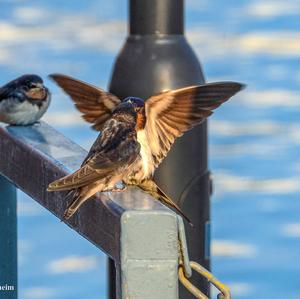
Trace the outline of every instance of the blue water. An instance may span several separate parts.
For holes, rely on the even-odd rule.
[[[300,4],[298,0],[278,1],[230,1],[186,0],[186,28],[187,36],[202,63],[207,81],[234,80],[247,83],[247,89],[217,111],[210,120],[209,133],[210,166],[215,177],[215,193],[212,199],[213,272],[222,280],[230,285],[235,299],[300,299],[300,183],[300,117],[300,101],[298,96],[300,88]],[[92,0],[88,1],[46,0],[42,1],[10,0],[0,0],[0,82],[4,83],[23,73],[37,73],[46,78],[47,74],[54,72],[66,73],[106,88],[113,62],[126,33],[126,1]],[[105,256],[94,247],[25,195],[20,193],[18,205],[19,243],[19,281],[20,297],[25,299],[80,298],[97,299],[106,297]],[[45,120],[68,137],[88,149],[96,136],[79,117],[71,103],[52,82],[45,79],[47,85],[53,92],[53,101]]]

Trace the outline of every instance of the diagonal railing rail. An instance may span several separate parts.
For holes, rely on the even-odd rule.
[[[178,298],[178,227],[177,216],[167,208],[137,188],[130,188],[122,193],[104,193],[83,205],[75,215],[67,223],[70,227],[107,254],[114,260],[117,271],[116,286],[117,294],[116,299],[126,298],[137,299],[174,299]],[[0,290],[0,299],[17,299],[16,246],[17,242],[15,233],[16,221],[15,193],[13,185],[22,190],[60,219],[68,203],[65,198],[65,193],[50,192],[46,191],[48,184],[54,180],[73,171],[78,168],[86,155],[86,151],[43,122],[27,127],[7,126],[0,126],[0,180],[0,207],[6,207],[0,213],[0,254],[1,260],[0,267],[0,285],[11,284],[15,285],[15,290]]]

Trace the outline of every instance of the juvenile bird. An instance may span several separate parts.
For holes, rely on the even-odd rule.
[[[153,180],[154,171],[169,151],[176,138],[180,136],[186,131],[199,124],[211,114],[213,110],[243,88],[242,84],[234,82],[221,82],[189,87],[166,91],[150,97],[146,101],[135,97],[128,97],[122,100],[112,94],[101,89],[65,75],[54,74],[49,76],[72,98],[77,108],[83,113],[83,118],[89,122],[93,123],[93,128],[101,132],[89,152],[80,169],[74,173],[55,181],[49,185],[48,191],[55,191],[72,190],[73,196],[73,201],[64,213],[64,218],[67,219],[75,213],[79,206],[97,192],[106,191],[121,191],[114,186],[119,181],[123,181],[125,185],[136,185],[176,211],[190,222],[180,209],[156,184]]]
[[[49,91],[43,84],[43,80],[39,76],[28,74],[20,77],[8,83],[0,88],[0,121],[12,125],[29,125],[38,121],[46,111],[50,103],[51,96]]]

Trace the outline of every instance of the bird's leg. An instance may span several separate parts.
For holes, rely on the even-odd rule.
[[[114,187],[108,188],[102,191],[109,192],[122,192],[126,190],[127,188],[126,184],[122,181],[118,182],[113,186]]]
[[[122,187],[124,188],[120,188],[116,187],[111,190],[113,192],[124,192],[127,188],[127,186]]]
[[[117,183],[116,184],[111,190],[113,192],[124,192],[127,188],[126,184],[122,181],[121,181]]]

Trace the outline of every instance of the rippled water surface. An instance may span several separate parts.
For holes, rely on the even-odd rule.
[[[232,287],[234,298],[279,299],[300,299],[300,158],[300,96],[300,2],[296,0],[278,1],[230,1],[186,0],[186,33],[198,56],[201,60],[207,81],[234,80],[246,83],[248,88],[216,112],[210,121],[210,166],[215,176],[215,193],[212,199],[213,239],[213,272]],[[44,77],[51,72],[66,73],[103,87],[107,86],[112,64],[126,33],[126,1],[45,0],[41,1],[11,0],[0,0],[0,82],[4,83],[22,73],[38,73]],[[20,297],[25,299],[80,298],[98,299],[105,298],[105,257],[95,248],[26,196],[20,193],[18,205],[19,220],[19,273]],[[53,91],[53,102],[45,120],[76,142],[88,149],[96,136],[80,118],[70,102],[57,87],[46,79],[46,83]]]

